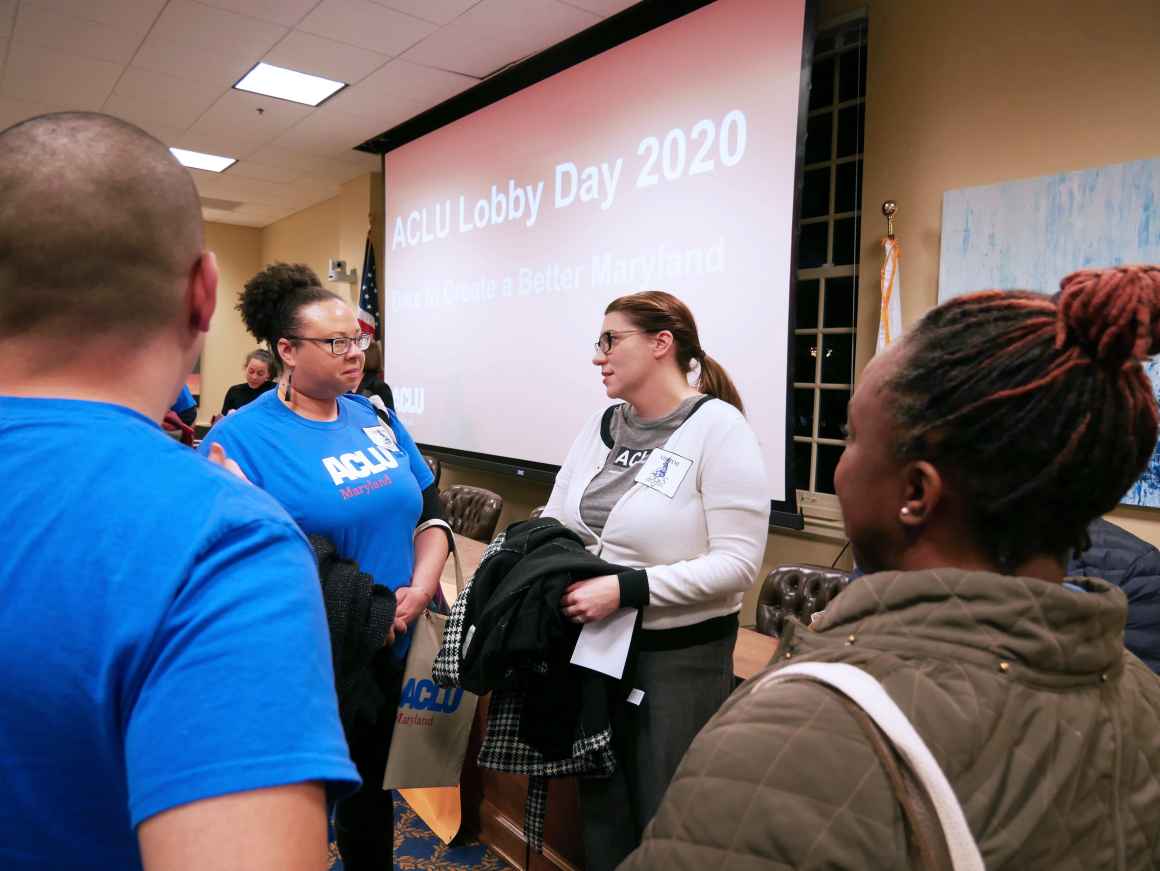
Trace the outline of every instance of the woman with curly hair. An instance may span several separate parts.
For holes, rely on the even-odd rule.
[[[378,583],[392,588],[397,598],[394,645],[378,654],[373,667],[386,700],[374,721],[348,727],[347,742],[363,782],[360,792],[339,802],[334,825],[347,871],[392,868],[393,812],[391,795],[382,785],[409,637],[405,634],[436,594],[449,543],[443,530],[430,527],[415,535],[418,524],[441,515],[431,472],[406,429],[392,411],[382,420],[368,399],[353,394],[363,376],[364,352],[370,342],[347,302],[321,286],[318,278],[307,266],[275,263],[247,282],[238,306],[248,330],[280,357],[283,373],[280,385],[219,422],[203,440],[203,453],[224,451],[252,483],[266,490],[284,506],[306,534],[325,535],[344,558],[353,560]]]

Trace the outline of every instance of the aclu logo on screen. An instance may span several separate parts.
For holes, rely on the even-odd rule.
[[[422,415],[425,405],[425,387],[399,387],[394,390],[395,407],[398,412]]]

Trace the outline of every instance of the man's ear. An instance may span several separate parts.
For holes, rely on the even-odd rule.
[[[187,292],[189,303],[190,325],[199,332],[208,332],[211,319],[216,307],[217,290],[219,279],[219,272],[215,255],[209,251],[203,251],[191,271]]]
[[[944,494],[944,481],[937,468],[927,461],[916,461],[908,464],[904,472],[906,491],[905,500],[900,510],[899,519],[904,526],[917,527],[924,525],[931,519]]]

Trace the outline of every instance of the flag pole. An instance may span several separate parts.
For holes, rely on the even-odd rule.
[[[894,222],[894,216],[897,210],[897,205],[895,201],[891,200],[885,200],[881,206],[881,210],[887,221],[887,238],[891,239],[895,239]]]
[[[895,216],[897,212],[897,203],[892,200],[887,200],[882,203],[881,210],[887,222],[887,235],[882,241],[883,249],[883,263],[880,275],[880,312],[876,351],[882,351],[901,335],[902,325],[900,299],[901,295],[899,269],[901,252],[899,244],[895,238]]]

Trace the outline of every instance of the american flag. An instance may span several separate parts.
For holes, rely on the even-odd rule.
[[[358,321],[363,332],[372,334],[377,342],[382,339],[382,329],[378,293],[374,249],[368,236],[365,249],[359,297],[358,312]]]

